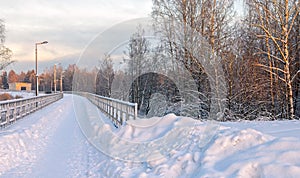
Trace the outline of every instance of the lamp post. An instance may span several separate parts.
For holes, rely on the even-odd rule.
[[[54,93],[56,93],[56,64],[54,64]]]
[[[63,80],[62,82],[63,78],[64,71],[61,72],[60,81],[60,91],[62,94],[63,90]]]
[[[36,71],[35,69],[36,73],[36,92],[35,93],[37,97],[38,95],[38,69],[37,54],[37,46],[40,45],[49,43],[46,41],[42,41],[44,42],[35,43],[35,65]]]
[[[54,93],[58,92],[57,91],[57,83],[56,70],[56,65],[60,65],[60,63],[56,63],[55,65],[54,63],[54,82],[53,80],[54,84]]]

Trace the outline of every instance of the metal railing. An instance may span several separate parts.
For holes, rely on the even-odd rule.
[[[87,98],[88,99],[94,104],[104,113],[108,116],[117,127],[121,126],[125,122],[128,120],[136,120],[137,118],[137,103],[133,103],[127,102],[120,100],[115,99],[101,96],[99,95],[83,92],[73,92],[73,94],[77,94]]]
[[[3,127],[16,121],[21,118],[42,108],[64,97],[62,93],[57,93],[59,94],[46,95],[35,97],[28,98],[24,99],[18,99],[6,101],[1,101],[0,104],[0,126]]]

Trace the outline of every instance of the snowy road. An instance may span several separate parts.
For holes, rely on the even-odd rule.
[[[63,99],[26,117],[7,128],[0,130],[0,177],[300,177],[300,121],[293,121],[221,123],[219,129],[208,127],[208,123],[204,122],[195,124],[195,120],[188,118],[183,118],[173,115],[145,120],[132,121],[121,129],[115,129],[107,119],[101,124],[98,117],[105,118],[87,99],[77,96],[65,95]],[[88,142],[80,127],[87,129],[83,132],[99,143],[104,141],[103,150],[109,151],[110,157],[98,150]],[[203,140],[211,129],[216,129],[213,137],[203,146]],[[114,158],[125,155],[129,159],[141,159],[141,162],[122,161]],[[144,127],[134,127],[130,124],[142,123],[151,125],[154,121],[158,124],[154,126]],[[130,140],[134,143],[150,143],[144,147],[129,144],[123,140]],[[113,137],[108,131],[123,139],[119,140]],[[79,115],[81,119],[76,119]]]

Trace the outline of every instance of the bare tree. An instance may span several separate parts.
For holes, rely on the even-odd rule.
[[[11,83],[18,82],[19,81],[19,77],[15,72],[14,70],[10,70],[8,74],[8,82]]]
[[[109,55],[105,55],[103,59],[100,62],[100,68],[97,75],[96,82],[96,94],[103,96],[111,97],[111,93],[112,83],[114,79],[115,73],[113,69],[112,59],[111,59]]]
[[[1,70],[5,69],[8,65],[12,64],[14,61],[11,60],[12,55],[12,51],[8,48],[4,46],[5,38],[5,27],[3,22],[0,18],[0,70]]]
[[[153,0],[153,10],[152,15],[155,21],[155,26],[157,31],[162,37],[162,42],[166,49],[167,53],[173,62],[173,70],[184,66],[185,69],[189,71],[193,79],[197,86],[197,91],[193,91],[194,93],[198,93],[199,102],[198,104],[202,105],[200,110],[210,111],[209,105],[213,102],[210,101],[211,96],[210,95],[215,88],[221,88],[218,84],[218,78],[219,76],[217,68],[204,68],[204,64],[203,58],[209,58],[210,62],[216,64],[216,65],[221,62],[216,56],[226,55],[226,51],[229,44],[228,40],[230,37],[230,23],[232,14],[233,0],[227,0],[223,1],[217,0],[212,1],[206,0],[173,0],[169,1],[161,0]],[[213,88],[210,87],[209,79],[214,81],[215,83]],[[207,49],[204,45],[204,41],[208,42],[211,47]]]
[[[143,104],[144,96],[143,94],[144,92],[141,87],[142,83],[141,79],[139,78],[147,68],[149,63],[150,43],[146,38],[144,35],[144,29],[140,26],[138,26],[137,31],[136,33],[132,34],[127,48],[128,52],[124,52],[127,57],[128,55],[128,59],[123,59],[128,61],[127,62],[127,68],[128,66],[127,73],[131,79],[131,83],[132,85],[134,80],[134,89],[130,91],[129,96],[129,101],[134,102],[138,103],[138,108],[139,110],[142,102]]]
[[[295,0],[262,1],[258,0],[250,0],[248,3],[250,9],[254,10],[256,12],[258,20],[252,25],[260,30],[255,36],[259,39],[265,39],[265,44],[259,48],[258,53],[262,55],[267,57],[268,62],[260,62],[256,65],[259,66],[264,70],[268,72],[270,77],[270,88],[272,99],[272,104],[274,104],[273,80],[277,79],[284,83],[285,86],[283,90],[286,100],[286,109],[288,118],[293,119],[295,114],[294,103],[294,95],[293,84],[299,73],[298,71],[293,71],[293,62],[296,57],[291,55],[291,51],[294,49],[294,45],[291,39],[292,35],[292,31],[300,27],[296,25],[296,21],[299,17],[299,1]]]

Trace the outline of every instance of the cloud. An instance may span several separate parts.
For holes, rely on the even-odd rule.
[[[60,0],[25,0],[10,0],[1,3],[0,19],[4,19],[7,31],[6,35],[7,37],[6,44],[14,53],[14,58],[19,61],[26,61],[34,59],[34,43],[45,40],[49,41],[48,45],[38,46],[41,53],[41,60],[50,60],[70,55],[73,53],[80,53],[96,35],[113,25],[120,22],[131,19],[140,17],[144,17],[150,14],[152,0],[124,0],[120,2],[120,0]]]

